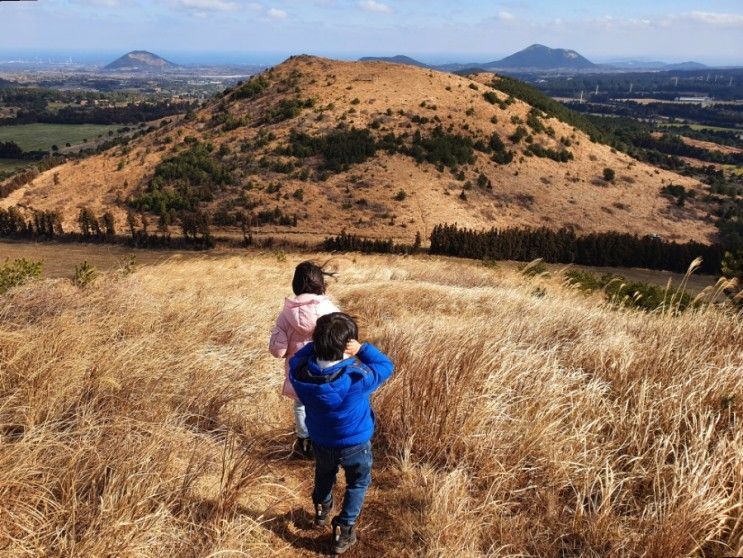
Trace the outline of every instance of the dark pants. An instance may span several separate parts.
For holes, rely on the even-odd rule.
[[[313,444],[315,459],[315,484],[313,494],[313,503],[329,505],[332,498],[332,491],[339,467],[343,468],[346,480],[346,487],[341,514],[335,519],[338,523],[346,525],[354,525],[363,505],[366,492],[371,482],[372,457],[371,442],[358,445],[340,448],[329,448]]]

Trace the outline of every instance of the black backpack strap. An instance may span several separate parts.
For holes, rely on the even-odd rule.
[[[307,359],[297,368],[295,375],[298,380],[305,383],[315,384],[318,385],[332,383],[346,372],[346,368],[342,368],[334,373],[329,375],[317,375],[310,372]]]

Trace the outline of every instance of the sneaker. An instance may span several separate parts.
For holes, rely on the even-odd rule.
[[[334,554],[343,554],[352,546],[357,543],[356,529],[355,525],[345,525],[337,523],[335,519],[333,521],[333,537],[332,544]]]
[[[312,459],[314,455],[312,448],[312,444],[310,438],[304,438],[298,437],[295,441],[293,445],[292,450],[293,454],[298,457],[304,459]]]
[[[329,504],[320,504],[322,503],[315,504],[315,518],[314,522],[315,526],[322,527],[326,526],[328,521],[328,515],[332,512],[333,508],[333,501],[331,497]]]

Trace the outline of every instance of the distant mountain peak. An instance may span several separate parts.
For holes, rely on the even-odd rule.
[[[595,67],[593,63],[574,50],[568,49],[555,49],[536,43],[524,49],[499,61],[488,63],[486,68],[531,69],[549,70],[556,69],[585,69]]]
[[[401,64],[414,66],[424,68],[428,68],[429,66],[423,63],[408,56],[404,55],[396,55],[389,57],[383,57],[369,56],[360,58],[359,61],[365,62],[374,61],[379,61],[383,62]]]
[[[701,70],[709,68],[707,65],[693,61],[687,61],[685,62],[667,64],[662,68],[665,70]]]
[[[122,56],[104,67],[105,70],[140,71],[161,71],[165,69],[175,68],[179,66],[151,52],[142,50],[134,50]]]

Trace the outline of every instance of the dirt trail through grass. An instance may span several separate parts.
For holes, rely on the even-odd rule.
[[[284,488],[267,507],[251,507],[249,500],[244,502],[242,511],[261,523],[262,527],[268,531],[268,539],[277,556],[295,557],[300,556],[314,557],[332,554],[330,527],[317,528],[313,525],[314,513],[310,498],[313,485],[313,462],[287,458],[287,449],[292,440],[291,436],[284,436],[282,446],[276,446],[264,458],[271,476]],[[404,547],[395,538],[395,530],[399,520],[386,510],[390,510],[389,495],[399,484],[399,475],[390,464],[376,456],[373,474],[373,479],[358,526],[359,542],[348,555],[362,557],[378,557],[386,555],[384,549],[397,548],[398,556],[403,555]],[[335,513],[339,511],[345,482],[340,471],[334,495],[336,504]]]

